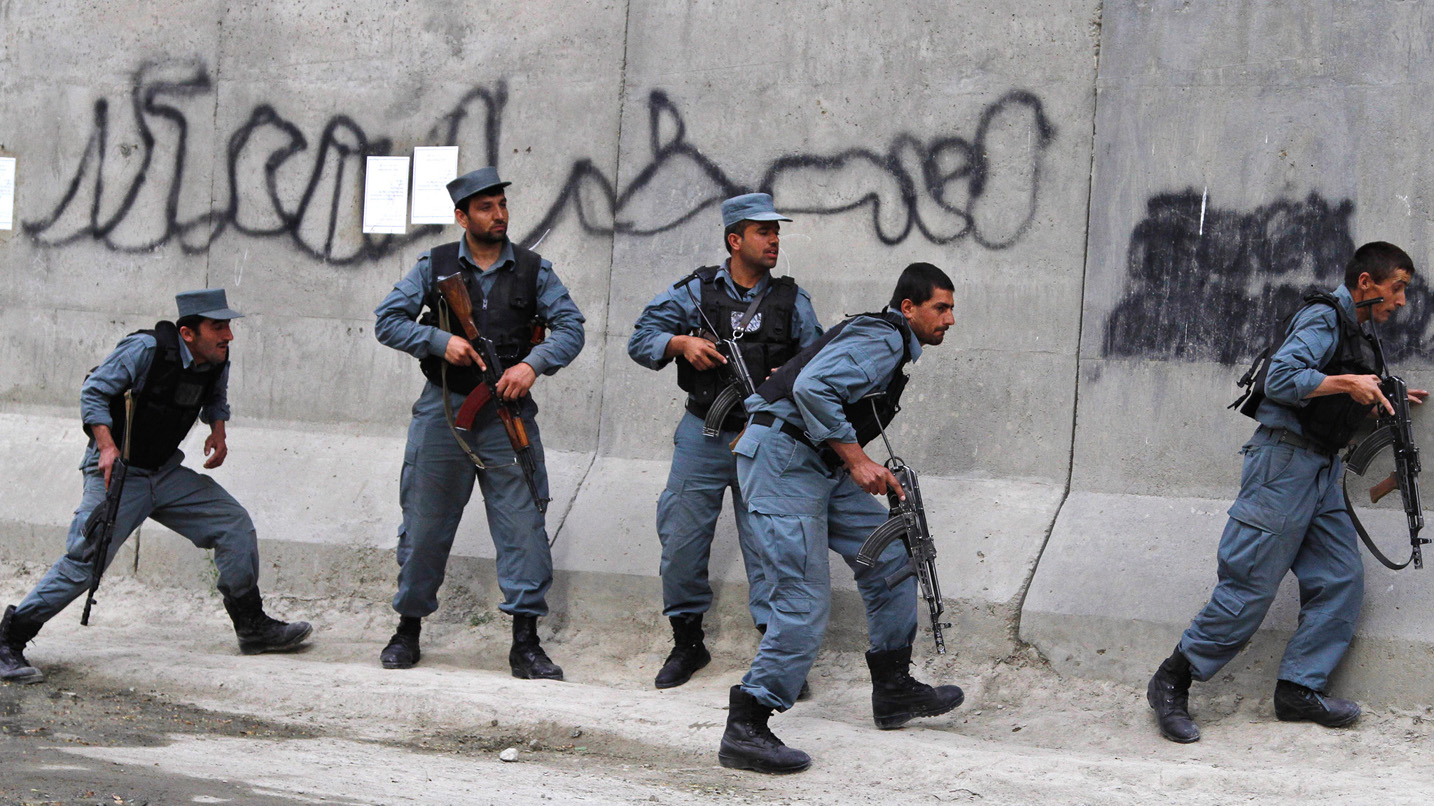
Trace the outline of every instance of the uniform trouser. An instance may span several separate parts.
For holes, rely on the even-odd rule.
[[[111,562],[125,540],[148,517],[187,538],[198,547],[213,550],[218,576],[217,588],[226,597],[237,598],[251,591],[257,584],[259,568],[257,541],[253,522],[244,508],[212,478],[179,465],[184,455],[178,452],[158,470],[130,469],[125,477],[114,531],[105,566]],[[44,623],[88,590],[93,566],[83,561],[85,550],[83,528],[92,511],[104,501],[106,493],[103,476],[94,463],[83,468],[84,492],[69,529],[66,552],[16,608],[16,616],[22,620]]]
[[[730,447],[738,433],[724,431],[714,438],[702,436],[703,420],[687,411],[676,429],[671,469],[666,487],[659,499],[657,509],[657,528],[662,547],[660,570],[662,580],[665,616],[706,613],[714,596],[709,579],[709,565],[712,543],[725,492],[731,488],[739,543],[747,575],[749,609],[756,626],[765,627],[768,621],[768,589],[752,539],[752,527],[747,507],[743,504],[737,479],[736,458]]]
[[[1218,582],[1209,601],[1181,638],[1180,649],[1191,663],[1195,680],[1209,680],[1244,647],[1261,623],[1286,572],[1293,571],[1298,579],[1301,605],[1298,625],[1286,648],[1277,676],[1322,692],[1351,640],[1362,603],[1364,574],[1356,536],[1344,502],[1341,485],[1342,460],[1278,442],[1279,435],[1262,426],[1246,446],[1240,494],[1233,507],[1218,549]]]
[[[820,646],[830,611],[829,550],[837,552],[853,570],[865,606],[871,650],[884,651],[910,646],[916,633],[916,581],[910,577],[891,589],[883,581],[909,562],[900,540],[889,545],[873,569],[855,563],[862,542],[889,517],[887,508],[857,486],[845,472],[834,472],[825,467],[814,451],[776,429],[751,424],[737,447],[739,478],[746,497],[764,575],[773,585],[770,621],[750,669],[740,687],[768,707],[785,710],[793,705]]]
[[[400,615],[423,618],[434,612],[455,534],[477,478],[485,505],[489,529],[495,547],[498,584],[505,598],[499,607],[504,613],[540,616],[547,614],[545,595],[552,582],[552,561],[543,516],[535,505],[505,431],[491,404],[483,410],[465,440],[489,469],[479,471],[457,443],[446,422],[441,388],[429,382],[413,407],[400,483],[400,500],[403,516],[398,539],[397,559],[400,569],[393,607]],[[541,496],[548,497],[548,482],[538,426],[534,419],[538,407],[526,397],[521,411],[537,462],[536,480]],[[449,395],[455,412],[463,401],[463,395]]]

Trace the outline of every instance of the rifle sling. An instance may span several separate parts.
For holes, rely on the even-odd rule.
[[[1348,514],[1353,525],[1359,537],[1374,557],[1391,570],[1400,570],[1408,566],[1413,561],[1413,548],[1411,547],[1411,557],[1403,563],[1397,564],[1386,557],[1377,547],[1358,517],[1349,495],[1344,478],[1341,478],[1341,485]]]
[[[775,285],[775,281],[768,277],[768,286],[752,300],[743,315],[733,329],[733,340],[739,340],[745,335],[748,325],[762,303]],[[733,356],[734,361],[740,356]]]

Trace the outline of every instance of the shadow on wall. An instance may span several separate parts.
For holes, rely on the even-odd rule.
[[[1231,365],[1249,361],[1272,337],[1275,324],[1300,305],[1303,294],[1311,288],[1330,289],[1342,283],[1344,270],[1355,249],[1349,224],[1355,205],[1348,198],[1333,204],[1312,191],[1303,201],[1281,199],[1247,212],[1217,208],[1202,194],[1192,189],[1154,196],[1148,201],[1146,217],[1134,227],[1129,244],[1125,293],[1105,323],[1103,356],[1214,362]],[[1409,295],[1408,306],[1381,330],[1391,362],[1411,356],[1431,357],[1422,340],[1434,307],[1417,289]]]
[[[208,67],[199,60],[148,62],[135,72],[128,106],[139,143],[114,143],[109,100],[95,101],[91,130],[71,179],[49,216],[24,222],[25,232],[40,245],[57,246],[96,240],[112,251],[143,252],[176,242],[186,254],[202,254],[229,228],[255,238],[283,238],[308,257],[339,265],[376,261],[414,241],[432,238],[438,227],[419,227],[403,236],[362,234],[359,230],[364,158],[393,152],[394,138],[370,135],[353,117],[337,114],[324,123],[314,148],[298,124],[269,104],[259,104],[228,137],[214,203],[209,203],[209,177],[188,181],[190,119],[212,120],[215,111],[197,101],[214,90]],[[864,209],[881,244],[897,245],[915,233],[937,245],[968,238],[992,250],[1010,247],[1026,233],[1034,220],[1045,154],[1056,133],[1037,95],[1016,89],[984,107],[970,139],[949,132],[929,139],[909,132],[896,133],[884,147],[856,147],[833,154],[790,153],[771,161],[754,187],[734,179],[692,142],[677,104],[663,90],[653,90],[648,99],[650,161],[621,189],[590,159],[575,160],[566,181],[536,225],[519,240],[529,244],[572,217],[588,234],[650,236],[675,228],[729,196],[755,189],[772,193],[785,210],[808,215],[836,215]],[[464,165],[499,164],[503,114],[509,97],[505,81],[472,88],[426,132],[422,144],[484,143],[480,156],[466,156]]]

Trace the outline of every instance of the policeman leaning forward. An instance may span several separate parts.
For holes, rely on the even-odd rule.
[[[473,305],[475,324],[494,344],[504,371],[494,393],[517,405],[536,458],[535,483],[539,499],[550,495],[534,402],[528,392],[539,375],[552,375],[575,358],[584,344],[584,318],[547,259],[508,240],[507,185],[491,166],[460,176],[446,186],[455,205],[455,220],[465,231],[461,240],[429,249],[376,309],[375,335],[382,344],[416,356],[427,381],[414,406],[400,480],[401,522],[397,553],[400,570],[393,606],[400,616],[399,627],[379,657],[385,669],[411,668],[419,659],[420,620],[434,611],[455,533],[476,479],[482,491],[490,532],[495,546],[498,583],[504,597],[499,609],[513,616],[513,641],[508,660],[514,677],[562,679],[563,671],[544,653],[537,635],[537,619],[548,612],[545,596],[552,582],[552,562],[544,519],[492,402],[481,409],[471,431],[453,431],[445,411],[443,384],[448,385],[448,405],[457,410],[480,383],[479,356],[453,316],[446,331],[439,327],[437,279],[459,273]],[[469,451],[487,468],[479,471]]]
[[[1253,414],[1260,424],[1242,450],[1245,457],[1240,490],[1218,547],[1218,581],[1209,600],[1149,682],[1147,696],[1163,736],[1175,742],[1194,742],[1201,736],[1187,709],[1191,680],[1208,681],[1243,648],[1261,624],[1286,573],[1293,572],[1299,581],[1301,604],[1298,625],[1286,646],[1274,692],[1275,715],[1283,721],[1312,721],[1331,728],[1350,724],[1361,714],[1357,703],[1327,695],[1329,678],[1350,644],[1362,602],[1364,574],[1355,531],[1347,510],[1341,482],[1345,467],[1337,452],[1350,442],[1357,424],[1378,405],[1390,410],[1360,328],[1363,322],[1385,322],[1405,301],[1405,290],[1415,270],[1406,252],[1386,242],[1371,242],[1358,249],[1347,267],[1343,286],[1312,299],[1293,317],[1284,341],[1269,360],[1263,398]],[[1411,389],[1408,400],[1421,403],[1429,393]],[[1379,297],[1384,300],[1367,307],[1356,304]]]
[[[764,632],[767,628],[769,587],[752,543],[752,526],[738,488],[735,457],[729,447],[745,423],[746,413],[738,403],[718,426],[719,434],[704,437],[704,423],[715,400],[733,381],[722,365],[729,362],[711,338],[736,339],[749,376],[759,383],[822,333],[808,294],[789,277],[771,277],[779,252],[779,222],[792,220],[776,212],[769,194],[751,193],[728,199],[721,205],[725,244],[730,257],[720,266],[702,267],[657,296],[642,310],[628,345],[629,355],[639,364],[657,370],[676,359],[679,385],[687,394],[686,411],[676,429],[670,475],[657,507],[657,528],[662,547],[661,566],[664,610],[672,625],[674,646],[654,682],[658,689],[680,686],[711,660],[704,643],[703,618],[714,597],[708,573],[711,546],[724,494],[731,488],[739,540],[748,579],[749,608],[755,625]]]
[[[183,292],[176,297],[179,319],[127,335],[81,385],[82,424],[91,438],[82,461],[83,497],[69,529],[66,552],[18,606],[8,606],[0,623],[0,679],[27,684],[43,680],[43,674],[27,663],[22,651],[45,623],[88,589],[95,569],[93,557],[98,547],[86,540],[86,521],[105,500],[112,479],[119,485],[112,540],[103,562],[106,568],[130,533],[149,517],[213,553],[219,588],[244,655],[296,649],[312,631],[306,622],[288,624],[265,615],[258,586],[259,559],[255,528],[246,510],[213,479],[181,465],[185,455],[177,448],[198,418],[211,426],[204,444],[207,470],[221,466],[227,455],[225,422],[231,417],[227,399],[229,344],[233,337],[230,321],[243,315],[229,308],[223,288]],[[121,469],[121,445],[128,443],[130,454]],[[133,401],[132,415],[126,416],[126,392]]]
[[[829,550],[837,552],[853,569],[867,615],[870,649],[866,655],[873,682],[873,716],[880,729],[898,728],[913,717],[943,715],[963,702],[963,692],[957,686],[930,687],[909,675],[916,621],[916,582],[912,576],[891,588],[884,582],[910,561],[901,543],[893,540],[872,568],[855,562],[862,542],[888,519],[889,511],[871,495],[902,489],[891,472],[868,457],[862,448],[895,413],[906,381],[904,366],[920,357],[923,345],[938,345],[953,322],[953,285],[944,272],[928,263],[915,263],[904,269],[887,310],[862,314],[838,324],[777,371],[746,402],[749,424],[735,448],[739,478],[765,577],[771,587],[769,625],[748,674],[730,690],[729,714],[718,757],[723,766],[773,773],[798,772],[810,766],[808,754],[785,746],[767,727],[771,711],[791,708],[821,643],[830,609]],[[884,391],[877,407],[862,398]]]

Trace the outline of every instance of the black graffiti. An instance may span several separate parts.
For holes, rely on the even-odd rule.
[[[1247,212],[1215,208],[1202,193],[1191,189],[1157,196],[1148,200],[1146,216],[1133,230],[1128,250],[1125,294],[1105,322],[1103,354],[1108,357],[1137,357],[1236,364],[1249,361],[1272,338],[1278,321],[1298,306],[1304,293],[1313,287],[1327,290],[1342,283],[1346,266],[1355,249],[1350,224],[1355,205],[1348,199],[1333,203],[1312,192],[1303,201],[1279,200]],[[1428,356],[1421,342],[1432,308],[1418,295],[1411,295],[1409,305],[1382,329],[1391,361],[1413,355]]]
[[[117,144],[108,100],[95,101],[90,134],[73,174],[49,215],[23,223],[26,233],[38,243],[56,247],[89,240],[121,252],[145,252],[177,242],[186,254],[204,254],[229,228],[253,238],[285,238],[303,254],[338,265],[377,260],[418,239],[432,239],[438,227],[419,227],[402,236],[360,234],[357,224],[364,158],[391,153],[395,138],[370,135],[353,117],[337,114],[325,122],[314,146],[299,125],[270,104],[258,104],[228,138],[214,184],[225,188],[212,194],[203,178],[190,180],[190,121],[183,106],[213,92],[213,80],[202,61],[147,62],[135,72],[128,106],[139,144]],[[1010,247],[1028,231],[1035,217],[1044,160],[1056,131],[1037,95],[1015,90],[984,107],[970,139],[949,133],[930,139],[899,132],[882,150],[859,147],[828,154],[790,153],[772,159],[752,182],[736,179],[691,140],[677,103],[659,89],[647,98],[650,158],[621,186],[589,158],[575,160],[554,199],[520,241],[530,244],[570,219],[588,233],[649,237],[680,226],[732,195],[753,190],[769,192],[792,214],[828,216],[867,210],[875,237],[885,245],[899,244],[914,234],[941,245],[967,237],[991,250]],[[482,155],[465,163],[502,165],[501,131],[508,94],[505,82],[472,88],[433,124],[422,142],[447,146],[481,140]],[[138,163],[114,166],[116,148],[125,156],[138,147]],[[186,193],[203,197],[185,211]]]

